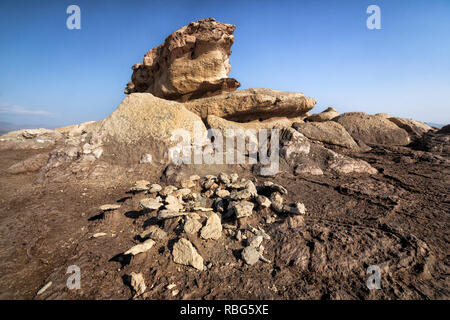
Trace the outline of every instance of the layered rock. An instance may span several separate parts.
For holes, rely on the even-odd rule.
[[[419,138],[424,134],[431,130],[433,130],[433,128],[426,124],[426,123],[410,119],[392,117],[387,118],[399,127],[407,131],[410,136],[413,140]]]
[[[324,122],[316,122],[294,123],[293,127],[298,131],[310,139],[323,142],[329,144],[340,146],[351,149],[357,149],[358,145],[346,130],[343,126],[336,122],[330,121]]]
[[[187,25],[169,35],[161,45],[152,49],[145,55],[142,63],[137,64],[132,67],[133,71],[132,78],[125,90],[126,94],[137,92],[147,92],[161,98],[182,101],[212,95],[226,91],[233,91],[241,85],[234,79],[227,77],[231,69],[229,58],[234,40],[233,33],[236,27],[230,24],[221,23],[211,18],[207,18]]]
[[[381,145],[403,146],[409,144],[411,140],[407,132],[388,119],[388,117],[382,114],[375,115],[371,115],[361,112],[351,112],[349,113],[345,113],[333,119],[335,121],[342,125],[355,140],[361,140],[366,144]]]
[[[302,93],[292,92],[287,92],[276,90],[259,88],[257,89],[248,89],[201,99],[198,99],[185,103],[185,107],[198,115],[204,119],[210,115],[214,115],[229,120],[241,122],[245,122],[257,120],[265,120],[274,117],[284,117],[293,118],[303,116],[315,106],[316,100],[306,96]]]
[[[320,113],[314,114],[306,118],[305,121],[316,122],[322,122],[331,120],[339,115],[339,112],[335,109],[332,107],[327,108],[327,109]]]

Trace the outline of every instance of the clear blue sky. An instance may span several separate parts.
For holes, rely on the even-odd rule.
[[[331,105],[341,112],[362,111],[369,113],[385,112],[393,115],[438,123],[450,123],[450,0],[326,1],[229,1],[175,1],[129,0],[116,1],[74,0],[44,1],[0,0],[0,121],[22,125],[55,127],[104,118],[114,110],[125,96],[123,91],[131,75],[131,66],[141,61],[145,53],[162,42],[168,34],[188,23],[202,18],[213,17],[220,21],[237,25],[231,59],[232,70],[230,75],[241,82],[243,88],[260,87],[303,92],[319,101],[314,111],[320,111]],[[66,7],[75,3],[81,7],[81,30],[67,30],[66,25]],[[381,30],[366,29],[367,8],[371,3],[381,7]]]

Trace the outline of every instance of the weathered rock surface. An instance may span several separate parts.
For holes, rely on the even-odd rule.
[[[433,128],[426,124],[426,123],[410,119],[401,118],[393,117],[388,118],[388,119],[399,127],[407,131],[410,136],[412,140],[418,139],[419,138],[429,131],[434,131]]]
[[[327,109],[320,113],[314,114],[306,118],[305,121],[314,122],[322,122],[331,120],[339,115],[339,112],[335,109],[332,107],[327,108]]]
[[[148,239],[142,243],[136,245],[131,248],[124,253],[126,255],[131,254],[129,255],[133,255],[133,256],[147,251],[151,249],[155,243],[156,242],[152,239]]]
[[[292,92],[287,92],[276,90],[259,88],[257,89],[247,89],[206,98],[198,99],[184,103],[184,105],[187,109],[195,113],[205,120],[210,115],[214,115],[223,118],[227,120],[243,122],[258,120],[264,120],[275,117],[285,117],[292,118],[299,117],[305,114],[315,106],[316,100],[306,96],[302,93]]]
[[[213,213],[212,215],[208,217],[206,224],[202,229],[200,233],[201,237],[206,240],[209,239],[218,240],[222,235],[222,226],[220,217],[217,214]]]
[[[191,242],[186,239],[182,238],[174,244],[172,252],[174,262],[180,264],[184,265],[191,266],[200,271],[202,271],[204,268],[203,258],[199,255],[194,247]]]
[[[144,293],[146,289],[146,287],[144,279],[142,274],[140,273],[136,273],[132,272],[130,275],[130,284],[134,292],[134,296],[138,296]]]
[[[194,139],[194,134],[198,132],[200,144],[206,143],[205,139],[206,135],[206,129],[203,123],[199,117],[186,109],[179,103],[158,98],[149,93],[135,93],[127,96],[112,114],[102,121],[99,131],[95,135],[96,138],[104,142],[108,154],[115,162],[138,163],[142,154],[151,151],[154,161],[160,161],[167,158],[166,154],[169,147],[178,144],[178,140],[172,141],[170,137],[180,129],[186,130]],[[196,126],[198,131],[193,131]]]
[[[21,173],[38,171],[42,166],[44,166],[47,161],[49,157],[49,153],[41,153],[26,159],[15,164],[9,167],[7,170],[8,173],[16,174]]]
[[[403,129],[399,127],[391,121],[384,115],[380,114],[376,115],[371,115],[361,112],[351,112],[349,113],[345,113],[333,119],[335,121],[342,125],[354,139],[361,140],[366,144],[381,145],[403,146],[409,144],[411,140],[407,132]]]
[[[358,145],[357,144],[352,137],[346,130],[343,126],[336,122],[330,121],[324,122],[316,122],[294,123],[293,127],[308,138],[312,140],[320,141],[329,144],[336,145],[351,149],[357,149]]]
[[[221,23],[211,18],[191,23],[174,32],[168,36],[163,44],[150,50],[144,57],[143,62],[133,66],[133,75],[125,90],[126,94],[137,92],[148,92],[158,97],[173,100],[188,100],[211,95],[225,91],[232,91],[239,87],[240,83],[234,79],[227,77],[231,69],[229,57],[234,39],[233,33],[236,27],[230,24]]]

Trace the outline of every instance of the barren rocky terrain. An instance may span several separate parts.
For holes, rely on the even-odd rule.
[[[331,107],[321,113],[309,114],[317,101],[300,93],[266,89],[236,90],[240,82],[227,77],[230,70],[229,58],[235,26],[205,18],[173,32],[163,43],[146,54],[142,63],[133,66],[133,75],[125,90],[128,95],[113,113],[104,120],[51,130],[41,129],[18,130],[0,136],[0,299],[449,299],[450,127],[439,129],[418,121],[383,114],[371,115],[360,112],[342,113]],[[232,152],[246,160],[242,163],[206,164],[174,163],[172,156],[176,142],[171,137],[178,128],[194,136],[188,149],[213,147],[217,154],[220,150],[218,132],[229,138],[229,129],[248,134],[249,146]],[[270,149],[253,156],[250,143],[259,137],[251,133],[263,129],[269,130]],[[369,290],[367,267],[376,265],[380,268],[381,290]],[[77,266],[81,272],[80,289],[67,287],[69,266]],[[279,154],[276,173],[264,175],[262,158]]]

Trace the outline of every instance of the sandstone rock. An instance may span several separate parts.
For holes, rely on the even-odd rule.
[[[306,174],[315,175],[323,175],[323,172],[321,168],[315,165],[302,163],[304,164],[299,164],[295,169],[295,171],[294,171],[296,175]]]
[[[130,276],[130,284],[134,292],[134,296],[138,296],[144,293],[146,289],[146,287],[144,279],[142,274],[140,273],[136,273],[132,272]]]
[[[194,181],[188,180],[183,181],[181,183],[181,187],[184,188],[192,188],[196,186],[194,185],[196,185]]]
[[[106,233],[102,232],[98,233],[96,233],[92,235],[92,238],[97,238],[102,237],[107,235]]]
[[[230,195],[230,192],[227,190],[221,189],[217,189],[215,193],[218,197],[222,198],[226,197]]]
[[[316,102],[314,98],[305,97],[303,93],[289,92],[284,92],[279,90],[263,89],[247,89],[230,93],[226,93],[211,97],[193,100],[185,103],[184,106],[204,119],[211,115],[233,121],[246,122],[254,120],[263,120],[275,117],[286,117],[291,118],[303,115],[314,107]]]
[[[287,159],[289,161],[293,160],[296,156],[305,156],[309,155],[310,151],[311,145],[308,139],[302,134],[292,128],[288,128],[281,131],[280,136],[280,155]]]
[[[158,184],[153,184],[151,185],[150,186],[149,191],[150,193],[154,193],[158,192],[162,190],[162,187]]]
[[[304,217],[300,215],[294,215],[296,216],[291,216],[287,218],[287,223],[289,227],[294,229],[300,227],[304,227],[305,225]]]
[[[385,145],[401,146],[409,144],[411,141],[407,132],[396,125],[383,115],[368,115],[362,112],[351,112],[349,113],[345,113],[333,119],[335,121],[342,125],[353,138],[361,140],[366,144]]]
[[[230,176],[231,183],[235,183],[238,179],[239,175],[238,177],[238,174],[234,173],[233,172]]]
[[[251,247],[259,248],[263,240],[263,237],[261,236],[253,236],[247,239],[247,245]]]
[[[420,138],[424,134],[431,130],[433,130],[433,128],[426,124],[426,123],[409,119],[393,117],[389,117],[388,119],[399,127],[407,131],[411,138],[414,139]]]
[[[308,138],[312,140],[320,141],[329,144],[336,145],[351,149],[357,149],[358,145],[357,144],[352,137],[346,130],[343,126],[336,122],[330,121],[324,122],[316,122],[296,123],[292,126],[294,128]]]
[[[152,162],[152,155],[150,154],[146,154],[142,155],[142,156],[139,162],[141,164],[153,163]]]
[[[331,157],[328,163],[329,169],[339,174],[361,173],[370,174],[376,174],[379,172],[365,161],[351,158],[334,152],[330,150]]]
[[[216,214],[214,213],[208,217],[206,224],[202,229],[200,234],[202,238],[206,240],[209,239],[218,240],[222,235],[222,228],[221,221],[220,217]]]
[[[291,206],[283,206],[283,210],[287,213],[289,213],[297,215],[304,215],[306,212],[306,208],[304,204],[299,202],[298,202]]]
[[[231,179],[230,179],[229,175],[223,172],[221,172],[218,176],[219,181],[224,184],[227,185],[231,183]]]
[[[189,234],[195,234],[202,228],[202,224],[196,219],[191,217],[192,216],[186,216],[185,219],[184,227],[184,231]]]
[[[7,169],[7,172],[13,174],[38,171],[42,166],[44,166],[47,161],[49,157],[49,153],[43,153],[30,157],[11,166]]]
[[[231,204],[231,208],[234,212],[236,216],[237,219],[247,217],[251,215],[254,207],[254,204],[250,202],[246,201],[242,201],[238,202],[234,202]]]
[[[305,121],[310,122],[321,122],[328,121],[338,116],[339,114],[337,110],[332,107],[327,108],[327,109],[320,113],[314,114],[306,118]]]
[[[167,238],[167,233],[156,225],[152,225],[146,230],[140,234],[140,238],[144,240],[148,238],[149,238],[155,241],[160,240]]]
[[[130,254],[134,256],[135,255],[145,252],[151,249],[155,243],[155,241],[151,239],[149,239],[141,243],[136,245],[131,248],[124,253],[126,255]]]
[[[180,150],[175,147],[179,144],[183,133],[189,133],[191,139],[187,143],[187,147],[195,142],[200,145],[207,144],[206,128],[199,117],[185,108],[182,104],[158,98],[149,93],[134,93],[126,97],[114,112],[101,122],[98,130],[93,133],[93,139],[102,141],[104,149],[104,157],[117,163],[134,164],[139,162],[142,155],[151,151],[153,158],[153,162],[165,163],[177,156]]]
[[[282,195],[287,195],[288,193],[287,189],[282,186],[278,184],[272,183],[268,184],[266,183],[263,185],[267,187],[273,192],[277,192],[281,194]]]
[[[204,268],[203,259],[197,252],[193,245],[186,239],[182,238],[174,244],[172,252],[173,258],[175,263],[191,266],[195,268],[201,272]]]
[[[175,191],[179,189],[178,188],[174,186],[168,185],[170,186],[167,186],[159,192],[160,195],[166,197],[171,194]]]
[[[196,175],[191,175],[189,178],[189,180],[194,181],[200,180],[200,176]]]
[[[134,185],[130,190],[132,192],[139,192],[146,191],[150,188],[149,187],[150,182],[146,180],[138,180],[140,181],[136,181]]]
[[[160,210],[157,215],[157,219],[160,220],[164,220],[178,217],[183,216],[188,214],[185,212],[176,211],[166,210]]]
[[[121,205],[117,204],[106,204],[101,206],[98,208],[102,211],[108,211],[115,210],[121,207]]]
[[[271,202],[267,197],[260,195],[256,198],[256,201],[262,209],[263,208],[267,208],[271,206]]]
[[[274,211],[278,213],[282,213],[283,211],[283,201],[284,201],[280,194],[277,192],[275,192],[271,194],[270,198],[271,204],[271,206]]]
[[[250,246],[248,246],[243,249],[241,254],[242,258],[245,262],[245,263],[249,265],[253,265],[259,261],[260,257],[260,253],[257,249],[257,248]]]
[[[233,33],[235,29],[234,25],[222,23],[210,18],[191,23],[174,32],[168,36],[163,44],[147,52],[142,63],[134,65],[132,79],[128,84],[125,93],[142,92],[148,92],[158,97],[174,100],[182,100],[193,99],[226,91],[234,91],[241,84],[234,79],[227,77],[231,69],[229,61],[230,49],[234,40]]]
[[[149,198],[145,198],[145,199],[140,200],[139,205],[145,209],[150,210],[156,210],[160,208],[163,204],[161,203],[160,199]]]

